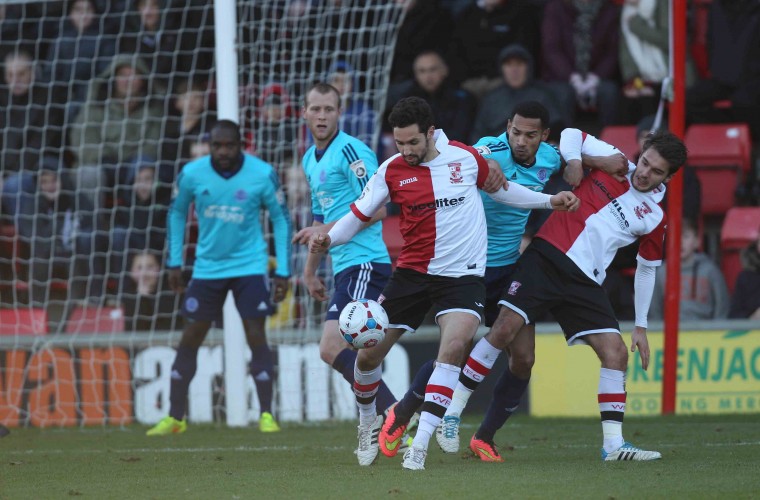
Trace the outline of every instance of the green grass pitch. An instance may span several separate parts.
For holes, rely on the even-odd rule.
[[[356,438],[355,423],[331,423],[319,425],[284,425],[281,433],[261,435],[256,428],[230,429],[220,425],[193,425],[182,435],[147,438],[144,427],[67,429],[15,429],[0,441],[0,499],[90,498],[169,499],[323,498],[328,499],[416,498],[447,499],[452,498],[591,498],[601,499],[760,498],[760,415],[630,418],[625,421],[625,437],[641,447],[662,451],[663,460],[646,463],[602,463],[599,456],[601,429],[596,419],[540,419],[517,415],[497,434],[496,442],[507,462],[499,464],[481,463],[465,447],[478,422],[473,416],[463,421],[462,452],[446,456],[432,439],[425,471],[414,472],[401,470],[401,456],[389,459],[381,455],[373,466],[360,469],[353,453]]]

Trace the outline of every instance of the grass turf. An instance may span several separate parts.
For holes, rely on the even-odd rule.
[[[760,428],[757,415],[630,418],[625,424],[626,438],[641,447],[662,451],[663,460],[645,463],[602,463],[599,456],[601,426],[593,419],[540,419],[517,415],[495,438],[506,463],[481,463],[465,447],[478,422],[473,417],[463,420],[462,449],[459,454],[445,455],[432,438],[425,471],[414,472],[401,470],[401,456],[389,459],[381,455],[372,467],[360,468],[355,461],[355,423],[332,423],[304,426],[284,425],[281,433],[261,435],[256,428],[232,429],[216,425],[192,425],[184,435],[146,438],[145,427],[66,429],[15,429],[0,441],[0,499],[84,497],[95,498],[233,498],[506,498],[756,498],[760,493]]]

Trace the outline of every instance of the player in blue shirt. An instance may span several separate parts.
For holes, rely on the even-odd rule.
[[[305,95],[302,113],[315,142],[306,152],[303,159],[303,166],[311,192],[313,225],[298,232],[293,240],[306,245],[314,232],[326,232],[343,216],[349,212],[351,203],[358,198],[370,178],[378,169],[377,157],[363,142],[338,129],[341,111],[340,94],[333,86],[322,82],[312,85]],[[359,233],[348,243],[330,250],[335,289],[329,303],[320,344],[320,358],[340,373],[350,384],[354,384],[354,367],[357,354],[343,339],[339,332],[338,320],[341,310],[350,300],[362,298],[377,300],[391,273],[390,258],[383,240],[381,223],[375,223],[386,215],[384,209]],[[320,301],[329,299],[323,281],[316,274],[323,254],[309,253],[303,274],[303,278],[311,296]],[[377,396],[377,411],[382,411],[394,403],[396,399],[382,381]]]
[[[198,221],[198,239],[193,273],[184,298],[183,311],[186,323],[171,372],[170,414],[148,431],[147,435],[164,435],[186,431],[185,408],[189,385],[196,371],[198,350],[213,322],[220,318],[228,291],[232,291],[252,354],[250,372],[255,382],[262,412],[259,427],[262,432],[276,432],[280,429],[271,412],[274,373],[272,356],[266,340],[265,320],[273,311],[272,301],[279,302],[285,297],[289,283],[290,242],[291,230],[289,215],[280,190],[278,175],[272,166],[253,156],[242,153],[239,126],[230,120],[220,120],[212,129],[210,138],[211,154],[187,164],[178,176],[168,219],[168,260],[169,284],[176,293],[184,292],[181,273],[185,228],[190,204],[194,203]],[[270,290],[268,271],[269,256],[260,221],[260,214],[266,208],[273,226],[277,266],[274,278],[274,294]]]
[[[549,114],[547,109],[536,101],[525,101],[516,105],[508,122],[506,132],[497,137],[483,137],[473,146],[482,156],[498,163],[507,180],[540,192],[552,175],[562,168],[561,156],[556,148],[545,142],[549,133]],[[486,290],[485,325],[491,327],[499,312],[499,301],[519,256],[520,244],[530,210],[511,207],[498,203],[481,191],[486,217],[488,236],[487,263],[485,273]],[[494,427],[493,434],[501,427],[517,406],[530,378],[530,363],[526,372],[526,356],[533,356],[534,339],[531,331],[521,331],[510,346],[510,367],[503,373],[496,386],[494,396],[483,425]],[[434,367],[432,359],[420,367],[409,390],[397,405],[390,411],[379,437],[381,451],[388,456],[396,455],[388,445],[401,437],[409,420],[422,402],[426,384]],[[458,433],[461,409],[458,404],[455,395],[435,436],[445,452],[458,452]],[[493,435],[483,435],[479,440],[491,445],[492,451],[498,455],[492,445]],[[464,376],[460,373],[459,391]]]

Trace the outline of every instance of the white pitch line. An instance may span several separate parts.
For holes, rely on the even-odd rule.
[[[103,449],[91,449],[11,450],[7,451],[8,454],[21,455],[52,454],[70,454],[74,453],[89,454],[103,454],[154,453],[192,453],[233,452],[285,452],[300,451],[306,449],[319,449],[323,451],[334,452],[338,451],[342,452],[353,451],[353,447],[347,446],[326,446],[322,447],[306,446],[261,446],[257,447],[247,446],[236,446],[234,447],[154,448]],[[702,443],[705,447],[760,446],[760,440],[750,442],[718,443]],[[555,447],[575,449],[597,448],[597,445],[585,444],[575,444],[561,445]],[[681,448],[683,443],[661,443],[654,447],[659,448]],[[509,448],[516,449],[528,449],[536,446],[518,445],[510,445]]]

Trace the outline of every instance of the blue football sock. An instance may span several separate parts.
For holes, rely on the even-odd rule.
[[[343,349],[336,357],[332,365],[335,370],[342,374],[343,378],[353,387],[354,381],[354,367],[357,355],[357,352],[351,349]],[[377,413],[381,414],[389,407],[397,401],[385,383],[381,380],[376,396],[376,403]]]
[[[424,401],[426,388],[428,382],[435,367],[435,360],[429,360],[420,367],[415,375],[409,390],[405,394],[396,406],[395,412],[399,420],[408,422],[412,416],[421,406]]]
[[[198,350],[188,347],[180,345],[177,350],[175,360],[172,366],[170,377],[170,406],[169,415],[178,420],[185,419],[186,403],[189,385],[196,372],[197,366],[197,356]]]
[[[262,344],[252,348],[252,359],[250,363],[250,372],[254,380],[256,386],[261,412],[267,412],[271,413],[272,409],[274,367],[270,347],[266,344]]]
[[[492,400],[484,419],[476,433],[477,438],[492,442],[495,434],[506,422],[519,405],[523,395],[527,388],[530,378],[526,379],[519,378],[513,374],[508,367],[502,374],[495,386]]]

